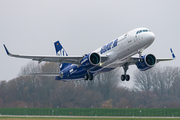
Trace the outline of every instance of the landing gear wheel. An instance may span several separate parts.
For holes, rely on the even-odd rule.
[[[84,80],[88,80],[88,79],[92,81],[93,79],[93,75],[91,74],[85,74],[84,79]]]
[[[129,81],[130,80],[130,76],[126,74],[126,73],[128,69],[129,63],[125,63],[122,67],[123,67],[124,73],[121,77],[121,80],[124,81],[124,80]]]
[[[126,81],[129,81],[130,80],[130,76],[128,75],[125,76]]]
[[[121,75],[121,80],[123,81],[127,80],[125,81],[128,81],[130,80],[130,76],[128,75]]]
[[[84,80],[88,80],[89,77],[87,73],[86,75],[85,73]]]
[[[121,75],[121,80],[124,81],[125,79],[125,75]]]
[[[89,80],[92,81],[93,79],[93,75],[91,74],[89,74]]]

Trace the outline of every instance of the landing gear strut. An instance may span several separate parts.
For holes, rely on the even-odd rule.
[[[130,76],[126,74],[126,73],[128,69],[128,65],[129,67],[128,63],[125,63],[123,66],[124,71],[124,75],[121,75],[121,80],[123,81],[127,80],[125,81],[129,81],[130,80]]]
[[[84,80],[88,80],[89,77],[87,73],[86,75],[85,73]]]
[[[143,62],[143,59],[141,57],[143,56],[141,55],[143,51],[143,49],[138,51],[139,57],[139,62]]]

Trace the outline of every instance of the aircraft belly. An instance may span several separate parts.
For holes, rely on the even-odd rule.
[[[109,67],[104,67],[96,66],[96,67],[90,70],[91,75],[92,74],[96,74],[110,71],[116,68],[117,67],[111,67],[113,68]]]

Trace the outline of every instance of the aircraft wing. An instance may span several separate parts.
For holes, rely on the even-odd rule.
[[[163,61],[167,61],[174,60],[176,58],[172,50],[173,49],[170,49],[172,56],[172,58],[157,58],[157,63]],[[127,63],[129,64],[127,65],[132,65],[137,63],[138,62],[140,58],[136,57],[131,57]]]
[[[172,58],[165,58],[157,59],[157,62],[166,61],[174,60],[176,58],[174,54],[172,49],[170,49],[172,56]]]
[[[7,55],[8,55],[12,57],[20,58],[31,59],[35,61],[38,61],[40,63],[43,61],[54,62],[65,63],[80,64],[80,63],[83,58],[84,57],[79,55],[75,56],[51,56],[35,55],[26,55],[12,54],[9,52],[5,45],[4,46],[4,47],[6,51]],[[107,56],[101,56],[101,62],[103,62],[107,60]]]

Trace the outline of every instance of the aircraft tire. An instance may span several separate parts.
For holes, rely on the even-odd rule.
[[[84,80],[88,80],[89,76],[88,78],[88,74],[85,74],[84,79]]]
[[[92,81],[93,79],[93,75],[91,74],[89,74],[89,80]]]
[[[130,76],[128,75],[125,76],[126,81],[129,81],[130,80]]]
[[[121,80],[124,81],[125,79],[125,75],[121,75]]]

